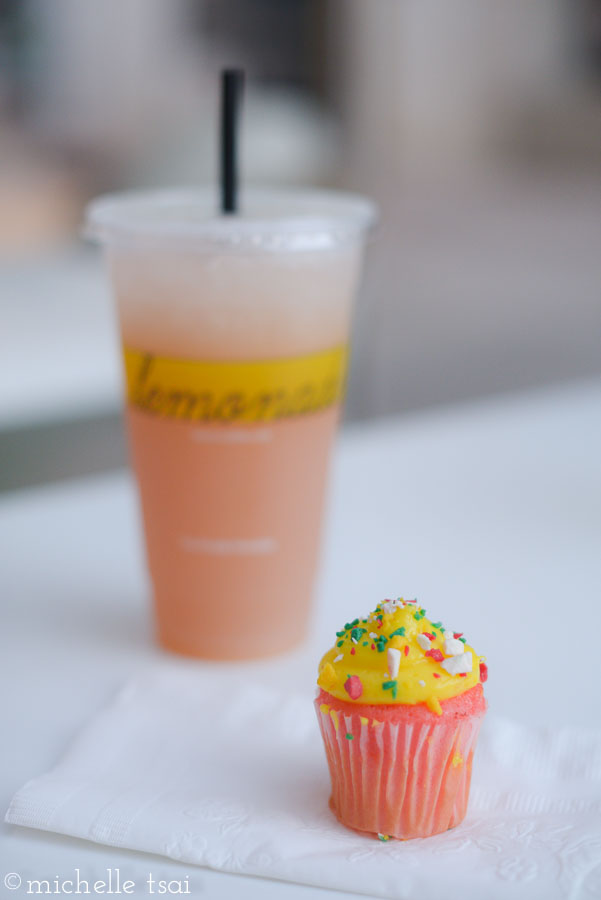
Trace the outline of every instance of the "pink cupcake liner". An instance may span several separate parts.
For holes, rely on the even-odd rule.
[[[330,805],[337,818],[345,825],[359,831],[402,839],[430,836],[458,825],[466,815],[474,750],[486,706],[480,684],[469,691],[442,703],[443,715],[437,716],[422,705],[364,706],[341,701],[322,691],[315,704],[326,751],[332,786]]]

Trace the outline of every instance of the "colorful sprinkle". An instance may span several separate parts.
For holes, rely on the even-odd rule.
[[[443,661],[444,657],[440,649],[436,648],[433,648],[428,650],[425,654],[426,657],[430,657],[434,660],[438,662]]]
[[[390,633],[390,638],[397,636],[405,637],[405,627],[403,626]]]
[[[353,736],[354,737],[351,733],[348,733],[344,735],[347,740],[353,740]]]
[[[385,600],[382,604],[382,609],[384,613],[388,614],[392,614],[398,606],[400,601],[398,600]]]
[[[389,673],[392,678],[396,678],[399,670],[401,658],[401,654],[400,650],[393,648],[389,648],[387,651],[387,662]]]
[[[457,656],[453,656],[446,659],[441,663],[442,667],[451,675],[465,674],[472,671],[472,655],[469,651]]]
[[[356,652],[354,647],[352,647],[350,651],[351,655],[355,655],[355,651]]]
[[[358,699],[363,694],[363,686],[359,676],[353,675],[348,678],[344,685],[344,687],[350,698],[354,700]]]
[[[383,682],[382,685],[383,690],[391,690],[391,692],[393,699],[396,699],[397,693],[397,680],[388,680],[390,681]]]
[[[390,839],[388,835],[380,833],[379,832],[377,836],[380,841],[386,842]]]
[[[483,684],[488,680],[488,668],[485,662],[480,662],[479,668],[480,674],[480,680]]]
[[[344,644],[344,640],[341,640],[337,642],[336,646],[339,648]]]
[[[437,679],[439,679],[441,677],[439,673],[432,673],[433,677]]]
[[[428,651],[430,647],[430,639],[423,634],[418,634],[416,638],[417,642],[422,650]]]
[[[425,681],[420,679],[418,682],[418,683],[421,687],[425,687]]]
[[[431,641],[433,641],[435,638],[434,634],[426,632],[422,633]]]
[[[443,646],[444,651],[445,655],[450,656],[454,656],[462,654],[464,651],[464,644],[459,640],[455,638],[445,638]]]
[[[457,639],[461,638],[463,635],[463,633],[454,632],[453,635],[454,638]]]
[[[409,645],[405,645],[404,650],[404,654],[406,657],[409,653]]]

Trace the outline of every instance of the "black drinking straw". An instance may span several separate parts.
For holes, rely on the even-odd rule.
[[[244,72],[239,69],[226,69],[222,71],[221,88],[221,136],[220,145],[221,171],[220,175],[221,195],[221,208],[223,213],[231,214],[238,211],[238,167],[237,162],[238,124],[244,78]]]

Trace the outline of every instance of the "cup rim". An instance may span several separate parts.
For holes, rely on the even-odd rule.
[[[309,188],[281,188],[253,186],[241,190],[241,214],[222,214],[218,207],[218,193],[215,185],[196,188],[179,188],[106,194],[95,199],[86,208],[84,234],[100,244],[167,243],[193,244],[197,249],[266,250],[275,252],[331,249],[348,241],[362,239],[375,223],[378,214],[375,204],[361,195],[340,191]]]

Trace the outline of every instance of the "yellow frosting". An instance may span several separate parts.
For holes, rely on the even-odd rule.
[[[448,629],[440,622],[432,622],[416,601],[398,600],[384,601],[368,616],[346,624],[343,630],[337,633],[336,644],[323,657],[319,666],[318,685],[334,697],[348,702],[369,705],[425,703],[432,712],[441,715],[441,702],[469,690],[480,682],[480,662],[485,659],[477,655],[461,635]],[[398,673],[389,670],[398,665]],[[360,687],[360,696],[354,696]],[[388,650],[398,651],[389,655]]]

